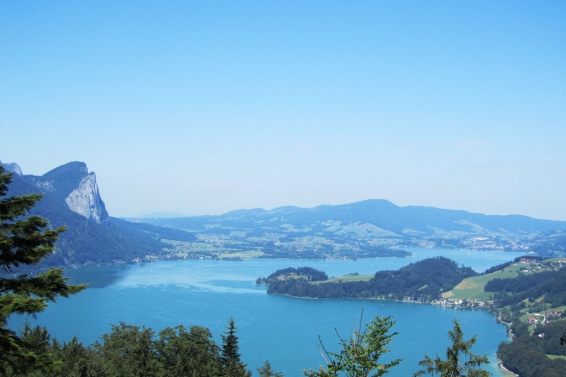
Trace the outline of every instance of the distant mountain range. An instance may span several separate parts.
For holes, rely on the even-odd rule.
[[[160,255],[167,245],[162,243],[162,239],[176,240],[184,242],[194,241],[195,236],[183,231],[146,224],[130,222],[109,216],[99,192],[94,172],[89,173],[86,164],[79,162],[71,162],[50,171],[42,176],[24,175],[17,163],[5,164],[0,163],[8,171],[13,172],[12,182],[9,186],[8,196],[17,196],[33,193],[44,193],[42,198],[31,211],[49,220],[52,227],[66,226],[67,230],[60,235],[56,251],[45,263],[51,266],[65,266],[107,263],[126,263],[138,258],[142,259],[147,255]]]
[[[329,253],[334,253],[334,257],[367,256],[364,252],[357,254],[356,250],[380,247],[394,248],[413,247],[429,247],[514,250],[537,253],[543,255],[559,255],[566,252],[566,221],[541,220],[519,215],[500,216],[479,214],[463,211],[414,206],[400,207],[386,200],[373,199],[344,205],[323,205],[312,208],[303,208],[288,206],[269,210],[257,209],[232,211],[222,215],[155,219],[144,219],[144,221],[157,225],[186,230],[198,234],[212,234],[223,237],[215,242],[224,244],[228,250],[234,245],[248,242],[250,249],[266,252],[271,256],[292,256],[329,257]],[[267,247],[256,247],[263,240]],[[271,251],[279,247],[281,254]]]
[[[48,172],[42,176],[24,175],[17,163],[1,164],[5,169],[14,173],[8,195],[13,196],[39,192],[45,194],[32,212],[48,219],[53,227],[66,226],[68,230],[61,234],[56,253],[48,260],[49,264],[62,266],[107,263],[119,263],[140,260],[149,255],[157,257],[220,257],[224,255],[305,258],[351,258],[381,256],[402,256],[407,254],[394,249],[412,247],[437,247],[516,250],[533,252],[543,255],[560,255],[566,253],[566,221],[541,220],[519,215],[507,216],[493,216],[460,211],[414,206],[400,207],[386,200],[369,200],[343,205],[323,205],[312,208],[282,207],[271,210],[256,209],[232,211],[218,216],[198,216],[167,218],[152,217],[130,221],[109,216],[97,186],[95,173],[89,172],[84,162],[71,162]]]
[[[323,205],[312,208],[302,208],[290,206],[282,207],[271,210],[256,209],[246,210],[235,210],[219,216],[201,216],[151,219],[151,223],[180,228],[191,229],[214,225],[249,229],[264,228],[274,228],[290,225],[298,229],[309,227],[313,230],[325,231],[338,226],[342,227],[354,223],[371,225],[384,231],[399,234],[412,234],[431,235],[450,232],[459,232],[482,235],[517,233],[522,234],[562,230],[566,230],[566,221],[542,220],[520,215],[509,215],[505,216],[477,214],[459,210],[449,210],[430,207],[414,206],[401,207],[383,199],[374,199],[341,205]]]

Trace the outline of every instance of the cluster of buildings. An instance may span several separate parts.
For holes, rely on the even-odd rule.
[[[543,324],[547,321],[549,320],[553,320],[562,318],[563,314],[563,310],[558,310],[556,311],[549,311],[544,314],[533,314],[536,316],[542,316],[541,320],[535,317],[529,317],[527,321],[531,324],[538,324],[539,322]]]
[[[445,298],[433,300],[429,302],[425,296],[403,296],[402,302],[425,303],[446,307],[460,308],[465,309],[478,309],[480,310],[495,309],[495,307],[492,300],[487,301],[467,299],[449,299]]]
[[[441,306],[448,307],[471,309],[476,309],[483,310],[494,309],[496,308],[492,300],[488,300],[484,301],[484,300],[461,299],[455,300],[457,299],[446,299],[442,299],[434,300],[432,304]]]

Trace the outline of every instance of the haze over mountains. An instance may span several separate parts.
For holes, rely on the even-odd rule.
[[[376,199],[341,205],[323,205],[312,208],[302,208],[289,206],[272,209],[235,210],[219,216],[196,216],[167,218],[153,217],[131,221],[111,217],[106,209],[97,185],[95,173],[89,172],[84,162],[72,162],[53,169],[42,176],[24,175],[17,163],[2,164],[6,170],[14,172],[8,195],[15,196],[40,192],[45,194],[33,211],[48,219],[54,227],[66,225],[67,231],[62,234],[57,245],[57,251],[48,262],[54,265],[73,265],[128,262],[148,256],[218,257],[220,253],[254,252],[253,256],[319,258],[383,256],[391,254],[383,250],[407,247],[438,247],[519,250],[548,255],[564,253],[566,248],[566,221],[541,220],[519,215],[497,216],[419,206],[400,207],[386,200]]]
[[[499,216],[478,214],[469,212],[414,206],[400,207],[386,200],[373,199],[344,205],[323,205],[312,208],[301,208],[289,206],[268,210],[259,209],[231,211],[223,215],[176,218],[142,219],[152,224],[187,230],[199,235],[216,235],[216,246],[224,246],[227,250],[250,249],[275,257],[345,257],[391,256],[383,252],[383,248],[393,249],[417,247],[429,247],[521,251],[550,256],[566,252],[566,221],[541,220],[519,215]],[[257,246],[261,241],[270,246],[262,248]]]
[[[159,220],[150,220],[154,223],[177,227],[192,226],[199,224],[222,224],[243,227],[253,227],[258,224],[263,224],[270,227],[292,224],[295,228],[301,228],[315,224],[322,229],[327,229],[334,224],[355,223],[370,224],[382,230],[402,234],[416,233],[425,234],[434,234],[440,232],[465,232],[481,234],[500,233],[528,233],[566,229],[566,221],[542,220],[520,215],[509,215],[503,216],[472,213],[465,211],[440,209],[431,207],[413,206],[400,207],[386,200],[380,199],[372,199],[358,202],[340,205],[323,205],[312,208],[302,208],[291,206],[280,207],[271,210],[257,209],[231,211],[223,215],[212,216],[163,218]]]

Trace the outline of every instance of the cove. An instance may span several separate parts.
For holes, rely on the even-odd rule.
[[[357,324],[363,309],[365,321],[374,316],[392,316],[396,323],[392,330],[398,332],[390,345],[391,351],[383,359],[400,358],[404,360],[389,373],[393,376],[410,376],[419,369],[418,362],[427,354],[431,357],[438,355],[444,358],[445,349],[450,345],[447,333],[456,318],[461,324],[467,340],[476,333],[478,340],[472,351],[477,354],[487,354],[491,361],[489,369],[493,376],[503,376],[497,367],[496,352],[499,343],[507,339],[505,326],[496,323],[494,315],[481,311],[466,311],[427,305],[375,300],[314,300],[268,295],[265,288],[254,285],[256,278],[266,276],[280,268],[309,266],[324,271],[331,277],[351,273],[369,274],[381,270],[396,269],[425,258],[441,255],[481,272],[490,267],[513,259],[520,254],[494,251],[451,250],[437,249],[409,249],[414,255],[409,258],[381,258],[352,261],[314,260],[250,259],[242,261],[187,260],[181,261],[161,261],[143,264],[77,268],[65,271],[72,284],[89,283],[89,287],[79,294],[52,304],[33,321],[48,328],[52,336],[61,341],[70,341],[74,335],[85,344],[93,344],[102,334],[110,332],[110,325],[121,321],[140,326],[150,327],[157,332],[166,327],[199,325],[210,329],[216,342],[221,344],[220,335],[224,332],[229,318],[233,317],[237,326],[242,358],[255,375],[265,360],[269,360],[274,370],[282,372],[286,377],[301,376],[303,369],[317,368],[325,363],[319,351],[319,335],[328,351],[339,351],[336,331],[347,338],[353,325]],[[11,328],[18,328],[24,319],[20,318],[11,322]]]

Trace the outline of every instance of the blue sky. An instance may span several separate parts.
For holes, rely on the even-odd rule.
[[[398,205],[422,205],[492,214],[522,214],[539,218],[566,220],[566,3],[561,1],[428,1],[322,1],[61,1],[57,2],[5,1],[0,3],[0,161],[18,163],[25,174],[39,175],[70,161],[84,161],[96,174],[103,199],[112,216],[134,216],[157,212],[176,212],[188,214],[218,214],[235,209],[291,205],[310,207],[322,204],[339,204],[374,198],[388,199]]]

